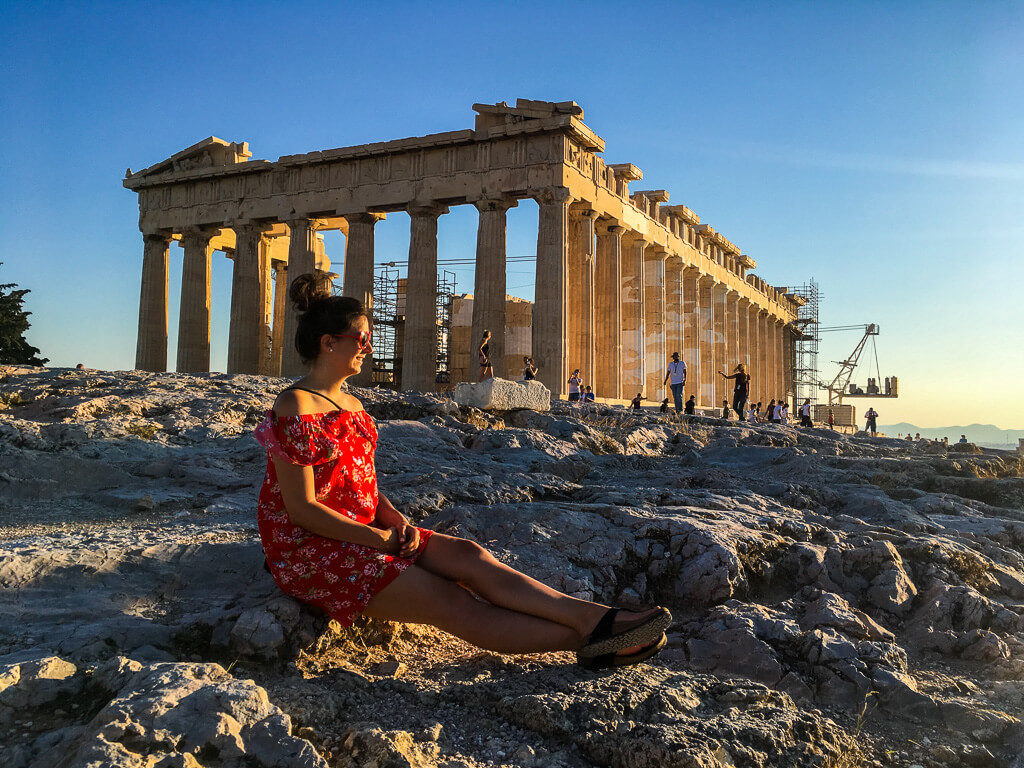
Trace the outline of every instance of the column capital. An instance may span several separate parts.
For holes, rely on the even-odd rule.
[[[572,213],[577,216],[596,219],[599,214],[594,208],[593,202],[585,199],[574,199],[570,204]]]
[[[182,242],[183,247],[195,246],[200,247],[208,247],[210,242],[220,229],[195,226],[190,226],[181,228]]]
[[[273,225],[270,223],[260,221],[239,219],[227,222],[228,227],[235,231],[236,235],[242,230],[249,232],[262,234],[271,230]]]
[[[482,197],[471,202],[481,213],[486,212],[504,212],[518,205],[518,199],[507,197],[500,196],[496,197]]]
[[[425,203],[414,203],[409,205],[406,209],[407,213],[412,217],[417,218],[437,218],[441,215],[449,213],[449,207],[443,204],[431,202]]]
[[[671,255],[667,249],[659,244],[648,244],[644,252],[644,259],[648,261],[667,260]]]
[[[620,236],[626,231],[624,227],[619,224],[616,220],[609,218],[598,218],[595,223],[595,228],[598,234],[608,234]]]
[[[307,227],[313,230],[317,230],[318,224],[321,220],[317,218],[296,216],[283,221],[291,232],[298,227]]]
[[[354,223],[374,225],[379,221],[386,218],[386,214],[381,212],[353,212],[351,213],[339,213],[350,225]]]
[[[536,193],[534,197],[538,203],[547,204],[552,204],[559,203],[563,204],[570,203],[573,199],[570,190],[565,187],[558,186],[545,188]]]
[[[144,243],[150,243],[157,244],[162,243],[169,245],[172,239],[172,234],[167,231],[157,231],[153,232],[142,232]]]

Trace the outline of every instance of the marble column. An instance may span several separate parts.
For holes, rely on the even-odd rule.
[[[475,380],[479,377],[478,350],[485,330],[490,330],[489,357],[495,377],[503,377],[505,373],[506,295],[506,215],[508,209],[518,204],[515,200],[502,198],[477,200],[474,204],[479,212],[479,219],[477,236],[472,324],[470,343],[470,372],[477,374],[470,379]]]
[[[343,273],[343,295],[355,298],[363,303],[368,314],[372,316],[374,265],[374,245],[375,225],[382,218],[382,214],[372,213],[344,214],[349,228],[346,243],[345,257]]]
[[[759,356],[763,394],[762,399],[765,405],[771,400],[777,397],[773,387],[773,374],[771,349],[772,345],[769,335],[770,319],[766,311],[762,310],[759,315],[759,339],[760,347]]]
[[[666,361],[666,260],[668,253],[662,247],[653,246],[646,249],[644,255],[644,355],[645,361],[646,395],[649,400],[659,402],[666,397],[667,387],[663,384]]]
[[[448,207],[437,205],[418,205],[409,207],[410,223],[410,237],[408,275],[406,287],[404,340],[402,353],[402,389],[429,392],[435,389],[438,349],[437,296],[437,233],[439,216],[448,212]]]
[[[620,277],[622,324],[622,392],[625,399],[631,399],[638,393],[644,394],[645,384],[644,359],[644,273],[644,255],[647,245],[638,233],[626,232],[622,241],[622,264]]]
[[[739,295],[734,291],[730,290],[726,292],[725,303],[726,313],[725,317],[726,357],[721,369],[726,373],[731,375],[738,364],[742,361],[740,351],[739,328]],[[732,384],[719,378],[725,388],[729,388]]]
[[[266,258],[266,251],[261,246],[263,238],[263,228],[256,224],[248,222],[233,225],[237,244],[234,249],[227,363],[227,373],[258,374],[263,337],[263,312],[266,303],[264,273],[266,267],[261,261]]]
[[[781,322],[778,318],[773,318],[773,327],[775,366],[775,383],[776,391],[785,399],[787,394],[784,370],[785,366],[783,350],[783,326]]]
[[[705,275],[698,280],[699,321],[700,325],[698,334],[700,363],[698,404],[704,407],[714,407],[715,343],[713,288],[715,284],[714,279]]]
[[[139,370],[162,372],[167,370],[168,310],[169,258],[170,236],[160,234],[144,235],[144,247],[141,282],[136,360],[135,367]]]
[[[597,224],[597,250],[595,268],[595,380],[594,391],[596,396],[615,400],[623,397],[622,382],[621,259],[622,236],[625,229],[610,220],[600,220]]]
[[[287,310],[288,298],[288,276],[287,263],[279,260],[272,265],[274,276],[274,288],[271,359],[269,376],[281,376],[283,351],[284,321]]]
[[[795,358],[795,345],[792,330],[788,325],[783,325],[782,330],[783,362],[784,390],[791,399],[795,394],[794,378]]]
[[[555,398],[561,398],[567,394],[569,372],[567,295],[569,206],[572,199],[567,188],[555,187],[544,190],[538,197],[539,217],[535,289],[535,302],[533,311],[531,349],[535,364],[538,368],[538,378],[551,392]]]
[[[711,373],[712,388],[714,392],[713,407],[720,408],[723,400],[728,399],[728,382],[724,380],[718,375],[719,371],[727,372],[730,365],[727,352],[727,301],[728,289],[724,284],[718,283],[714,286],[712,293],[714,306],[713,316],[714,360]]]
[[[289,284],[301,275],[308,274],[316,274],[315,266],[316,260],[316,239],[315,219],[302,218],[288,222],[290,233],[288,256],[288,268]],[[295,346],[295,341],[297,326],[297,312],[294,304],[290,298],[286,299],[283,329],[281,375],[285,377],[299,377],[305,372],[305,366]]]
[[[206,372],[210,370],[211,306],[211,253],[210,241],[215,232],[190,227],[183,232],[182,243],[184,251],[176,370],[183,373]]]
[[[693,364],[684,357],[685,333],[684,287],[685,271],[682,260],[678,257],[669,257],[665,263],[665,300],[666,348],[662,357],[657,366],[659,382],[663,382],[672,353],[679,352],[683,361],[689,366]],[[692,371],[688,367],[688,377]]]
[[[374,247],[375,224],[383,218],[383,214],[362,212],[344,215],[350,229],[347,234],[343,277],[343,292],[345,296],[353,297],[362,302],[369,318],[373,318],[373,288],[375,252]],[[352,377],[349,382],[358,386],[371,386],[373,382],[374,361],[372,354],[364,360],[360,373]]]
[[[274,301],[274,271],[271,265],[272,257],[271,238],[264,236],[260,238],[260,271],[261,293],[263,297],[263,303],[260,309],[259,330],[259,374],[264,375],[274,375],[272,352]]]
[[[579,343],[580,356],[576,362],[570,361],[569,368],[570,372],[578,366],[581,371],[581,377],[584,385],[594,385],[596,380],[595,323],[596,290],[595,277],[596,250],[595,239],[595,224],[598,214],[596,210],[587,208],[580,211],[580,232],[582,256],[581,271],[581,281],[579,285],[580,304]],[[574,286],[571,282],[568,288],[570,295],[574,292]]]
[[[739,297],[737,301],[737,342],[738,362],[744,364],[748,375],[752,374],[749,356],[750,347],[749,330],[749,324],[750,304],[749,300],[743,297]],[[752,390],[749,396],[753,396]]]
[[[701,367],[701,316],[699,294],[699,281],[702,274],[698,268],[690,266],[685,268],[682,273],[682,317],[683,325],[681,358],[687,365],[687,382],[684,388],[684,399],[688,399],[691,394],[700,397]]]
[[[754,395],[754,400],[765,404],[765,378],[761,352],[764,348],[764,341],[761,336],[761,308],[756,304],[751,304],[751,315],[749,320],[751,331],[751,391]]]

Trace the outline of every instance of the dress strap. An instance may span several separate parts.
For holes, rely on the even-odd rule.
[[[293,385],[285,388],[282,392],[290,390],[301,390],[319,396],[334,405],[337,410],[345,410],[329,397],[319,392],[304,387]]]

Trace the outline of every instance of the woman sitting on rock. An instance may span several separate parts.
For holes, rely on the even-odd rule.
[[[374,462],[377,434],[374,422],[355,397],[345,391],[345,380],[358,373],[372,349],[370,327],[363,305],[355,299],[319,292],[313,275],[302,275],[293,282],[289,293],[299,313],[295,346],[310,368],[309,374],[282,392],[255,432],[257,439],[268,451],[268,465],[259,497],[258,524],[269,569],[276,583],[287,594],[320,608],[343,625],[350,625],[357,614],[396,621],[434,625],[482,648],[505,654],[574,650],[580,663],[589,668],[626,666],[650,658],[662,649],[671,615],[662,607],[635,614],[567,596],[505,565],[476,543],[414,526],[378,491]]]

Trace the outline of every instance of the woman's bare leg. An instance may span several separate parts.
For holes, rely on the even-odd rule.
[[[570,627],[582,638],[588,636],[609,607],[568,596],[500,562],[489,552],[472,541],[434,533],[416,563],[424,569],[451,581],[461,583],[492,604],[520,613],[528,614]],[[632,621],[648,614],[621,611],[615,624]],[[635,652],[639,647],[624,649],[624,653]]]
[[[438,627],[481,648],[501,653],[530,653],[579,649],[583,640],[579,634],[565,625],[534,616],[516,612],[483,602],[454,582],[414,565],[407,569],[372,599],[363,612],[367,616],[402,622],[428,624]]]

